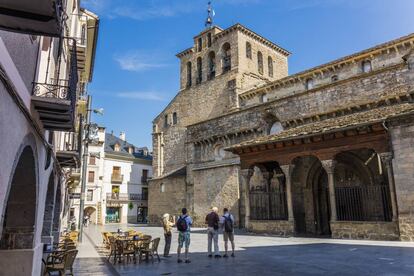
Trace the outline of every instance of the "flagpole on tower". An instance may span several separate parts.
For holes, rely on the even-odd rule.
[[[208,16],[205,23],[205,27],[207,28],[211,28],[213,25],[213,18],[215,14],[214,10],[212,8],[211,1],[208,2],[208,6],[207,13],[208,11]]]

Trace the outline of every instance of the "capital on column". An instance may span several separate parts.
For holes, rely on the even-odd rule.
[[[247,179],[250,178],[253,174],[253,170],[251,169],[241,169],[239,173],[240,176]]]
[[[381,160],[384,164],[388,166],[389,165],[391,164],[393,158],[393,154],[390,152],[386,152],[382,153],[379,153],[379,155],[381,159]]]
[[[290,164],[286,165],[284,165],[280,166],[281,169],[285,175],[286,178],[290,178],[292,173],[295,166],[296,165]]]
[[[334,172],[335,167],[337,163],[335,160],[323,160],[322,162],[321,160],[322,166],[325,170],[327,173],[328,174],[333,174]]]

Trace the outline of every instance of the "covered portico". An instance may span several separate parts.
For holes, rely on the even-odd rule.
[[[240,216],[244,227],[255,232],[268,232],[286,236],[297,235],[323,236],[337,238],[395,240],[399,238],[398,219],[398,210],[392,164],[393,157],[387,125],[387,121],[412,113],[414,109],[414,105],[410,103],[380,106],[339,116],[325,114],[318,120],[288,128],[276,134],[260,137],[226,149],[240,156],[241,165],[240,180]]]

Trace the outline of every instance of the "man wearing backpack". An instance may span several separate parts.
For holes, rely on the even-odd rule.
[[[188,259],[188,255],[190,243],[190,228],[192,224],[192,220],[190,216],[187,215],[187,210],[186,208],[182,208],[182,214],[178,219],[176,223],[177,229],[179,232],[178,238],[177,261],[178,263],[182,263],[182,259],[180,258],[181,252],[182,247],[185,246],[185,263],[189,263],[192,262]]]
[[[206,216],[205,222],[208,226],[207,230],[208,238],[208,257],[212,257],[212,241],[214,241],[214,248],[215,258],[221,258],[221,256],[219,252],[218,240],[219,222],[220,219],[218,215],[218,209],[217,207],[213,207],[211,212]]]
[[[232,214],[230,214],[227,208],[223,208],[223,234],[225,250],[225,253],[223,257],[227,258],[228,257],[227,252],[228,254],[228,241],[230,240],[232,247],[232,252],[231,257],[235,257],[234,253],[235,249],[234,236],[234,218]]]

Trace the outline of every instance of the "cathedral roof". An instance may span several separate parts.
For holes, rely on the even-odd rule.
[[[414,103],[410,102],[398,104],[382,106],[365,111],[357,112],[351,114],[327,119],[310,123],[287,129],[277,134],[269,135],[256,138],[255,139],[243,142],[226,149],[232,151],[246,147],[255,146],[272,143],[292,140],[297,139],[301,139],[322,134],[334,133],[340,130],[354,129],[360,127],[372,125],[376,123],[381,123],[388,119],[405,115],[414,114]]]

